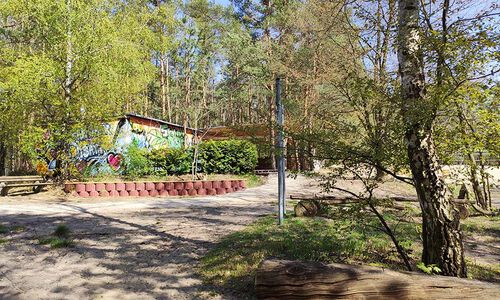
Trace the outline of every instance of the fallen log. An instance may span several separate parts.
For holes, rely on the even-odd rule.
[[[290,195],[290,199],[295,200],[310,200],[325,201],[329,201],[341,203],[353,203],[361,201],[357,197],[348,196],[324,195],[313,194],[315,195]],[[398,202],[415,202],[415,203],[419,202],[417,196],[388,196],[383,198],[379,198],[373,197],[373,200],[390,200]],[[452,203],[463,204],[472,204],[476,202],[464,199],[452,199]]]
[[[255,280],[256,295],[258,299],[482,299],[500,299],[500,285],[472,280],[434,275],[427,275],[409,272],[400,272],[374,267],[338,264],[325,264],[317,262],[308,262],[277,260],[265,260],[258,268]]]
[[[360,201],[342,199],[340,200],[301,200],[296,204],[294,208],[295,216],[300,217],[312,217],[318,215],[321,211],[323,206],[339,206],[357,203]],[[392,203],[388,205],[381,205],[391,209],[402,210],[407,209],[403,206],[395,203]]]
[[[295,216],[300,217],[312,217],[317,215],[321,209],[320,203],[318,201],[314,200],[301,200],[296,206],[295,204],[294,210]]]
[[[495,216],[499,214],[499,212],[492,211],[488,211],[484,210],[479,206],[475,204],[471,204],[472,208],[478,212],[483,216]]]

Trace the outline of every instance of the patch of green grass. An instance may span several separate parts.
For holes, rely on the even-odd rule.
[[[8,242],[8,240],[0,238],[0,244],[3,244]]]
[[[39,240],[39,243],[42,245],[49,245],[51,249],[52,248],[62,248],[71,247],[74,245],[72,240],[66,238],[52,237],[47,237],[49,238],[44,238]]]
[[[492,282],[500,283],[500,264],[488,265],[484,265],[478,264],[467,260],[468,276],[469,278],[474,279]]]
[[[5,234],[10,232],[19,233],[24,231],[25,229],[25,227],[24,226],[20,226],[8,227],[0,224],[0,234]]]
[[[19,226],[15,226],[12,228],[12,232],[13,231],[17,233],[19,233],[25,231],[26,228],[24,226],[18,225]]]
[[[260,219],[243,230],[226,236],[221,242],[202,259],[199,271],[206,283],[218,287],[229,288],[237,292],[246,293],[252,290],[253,282],[253,277],[258,266],[264,259],[270,257],[294,260],[319,261],[327,263],[336,262],[351,263],[360,262],[390,265],[394,268],[402,268],[399,260],[393,249],[392,243],[387,235],[377,228],[378,222],[373,218],[369,218],[361,222],[345,219],[305,218],[288,218],[282,226],[276,225],[276,218],[269,216]],[[415,232],[412,237],[415,241],[418,237]]]
[[[479,235],[490,240],[491,243],[500,242],[500,216],[496,216],[490,217],[486,216],[470,217],[462,221],[462,229],[466,235],[475,236]]]
[[[70,237],[70,230],[65,224],[61,224],[56,227],[56,228],[51,236],[39,239],[39,243],[42,245],[50,245],[50,248],[62,248],[71,247],[74,245],[73,241]]]
[[[0,234],[4,234],[9,232],[9,229],[5,226],[0,224]]]
[[[241,179],[246,180],[247,188],[251,188],[259,186],[263,184],[264,182],[264,178],[263,180],[262,176],[258,176],[254,174],[245,174],[247,175],[242,175],[236,176]]]

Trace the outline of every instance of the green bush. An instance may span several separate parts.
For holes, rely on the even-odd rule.
[[[61,238],[68,238],[70,234],[70,230],[66,225],[62,224],[61,224],[57,226],[53,234],[55,236]]]
[[[221,141],[206,141],[199,145],[199,158],[201,162],[203,172],[211,174],[245,174],[254,170],[256,166],[258,157],[256,145],[246,140],[225,140]]]
[[[204,142],[199,145],[198,166],[198,172],[202,172],[210,174],[244,174],[249,173],[255,169],[257,162],[257,148],[253,143],[243,140],[225,140],[223,141],[208,141]],[[147,154],[140,153],[134,157],[135,150],[131,152],[129,147],[129,160],[134,162],[132,170],[127,170],[127,173],[142,175],[150,175],[154,173],[157,175],[182,175],[190,173],[194,155],[194,147],[186,149],[182,148],[179,149],[167,148],[153,150]],[[148,162],[147,168],[137,167],[145,165]],[[150,173],[141,173],[146,170]],[[135,172],[136,169],[141,172]]]
[[[164,149],[159,149],[151,151],[148,155],[149,160],[150,160],[153,167],[158,175],[162,175],[166,174],[171,175],[180,175],[187,174],[191,172],[191,166],[193,157],[193,153],[192,149],[186,149],[182,148],[178,149],[166,148]]]
[[[138,177],[146,175],[149,175],[153,173],[153,168],[151,163],[147,156],[147,150],[139,147],[135,141],[127,148],[126,159],[126,167],[123,174],[127,176],[134,177]]]

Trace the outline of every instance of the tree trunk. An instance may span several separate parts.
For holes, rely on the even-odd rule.
[[[67,27],[66,31],[67,37],[66,59],[65,72],[64,91],[65,95],[66,105],[70,105],[69,104],[71,97],[72,74],[73,66],[73,48],[72,39],[71,18],[71,0],[66,1],[67,16],[68,20],[67,21]]]
[[[276,140],[275,135],[275,120],[274,113],[275,111],[274,100],[273,96],[267,96],[268,106],[268,115],[269,137],[270,153],[271,165],[271,169],[276,169],[276,152],[275,154],[276,149],[274,145],[275,145]],[[274,92],[274,88],[271,85],[268,89]]]
[[[376,167],[375,169],[376,171],[375,180],[378,181],[384,181],[384,180],[387,176],[387,175],[380,167]]]
[[[177,63],[175,66],[175,89],[174,106],[175,109],[174,114],[174,121],[177,125],[179,122],[179,115],[178,111],[179,107],[179,102],[180,86],[179,67]]]
[[[470,170],[470,178],[476,202],[476,204],[480,206],[483,210],[484,209],[488,210],[488,201],[485,197],[485,194],[482,187],[481,182],[480,176],[477,164],[475,159],[472,153],[468,153],[469,162]]]
[[[172,122],[172,111],[171,107],[170,90],[170,86],[169,81],[170,83],[169,72],[169,59],[167,54],[166,58],[165,71],[165,85],[166,89],[165,93],[167,105],[167,111],[168,121],[171,122]]]
[[[443,180],[432,136],[432,125],[436,112],[434,105],[425,96],[425,81],[419,29],[419,0],[399,0],[399,47],[398,51],[399,71],[401,78],[401,91],[403,103],[402,110],[406,128],[407,153],[414,181],[422,212],[423,263],[427,265],[435,264],[441,269],[443,275],[466,277],[466,268],[462,240],[462,236],[459,226],[459,215],[451,203],[451,194]]]
[[[160,53],[160,89],[162,109],[162,118],[166,118],[165,117],[167,113],[167,106],[166,91],[166,87],[165,80],[166,82],[165,65],[165,57],[163,53]]]
[[[0,176],[4,176],[5,175],[6,157],[7,152],[6,151],[7,149],[4,143],[0,141]]]
[[[255,287],[257,299],[403,299],[500,299],[500,286],[495,284],[471,280],[438,276],[432,276],[409,272],[398,272],[381,268],[354,265],[334,264],[325,264],[318,262],[309,262],[274,260],[265,260],[258,268],[255,280]]]
[[[191,85],[191,79],[189,74],[185,79],[185,100],[184,104],[183,121],[184,141],[184,148],[188,148],[188,142],[187,138],[188,138],[187,132],[188,122],[188,115],[187,111],[189,110],[191,99],[190,101]]]

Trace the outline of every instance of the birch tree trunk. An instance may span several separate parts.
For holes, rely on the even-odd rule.
[[[434,104],[426,97],[419,23],[419,0],[399,0],[399,46],[398,51],[399,71],[401,78],[401,90],[403,101],[403,113],[406,129],[407,152],[415,186],[422,212],[423,263],[427,265],[434,264],[442,270],[442,275],[466,277],[466,269],[462,239],[462,235],[459,226],[459,217],[451,202],[451,194],[442,179],[442,175],[434,145],[432,127],[436,112]]]

